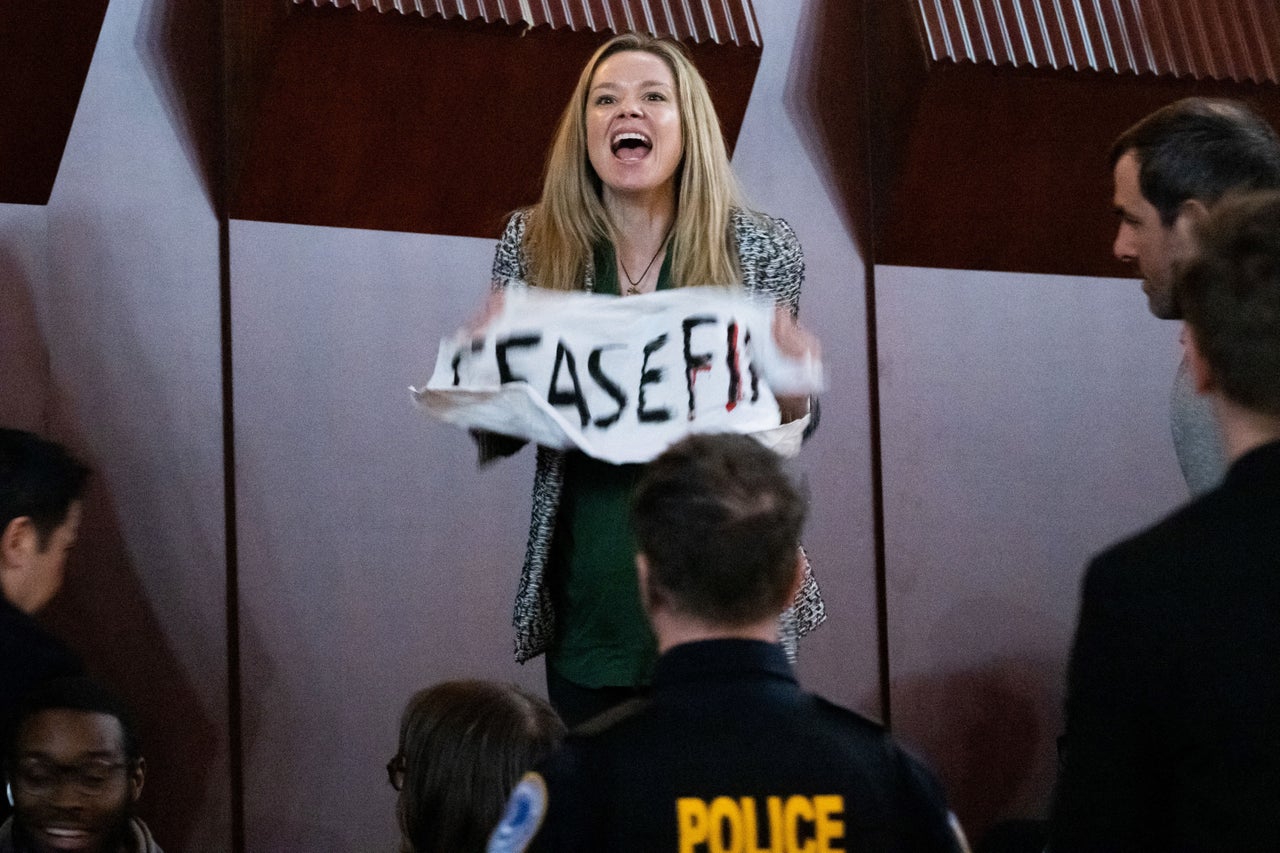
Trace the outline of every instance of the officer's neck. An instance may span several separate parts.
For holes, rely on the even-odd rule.
[[[697,641],[724,639],[750,639],[773,643],[778,643],[777,620],[772,618],[744,625],[726,625],[710,622],[691,615],[664,608],[659,608],[650,612],[650,619],[657,641],[659,653],[664,653],[675,646]]]

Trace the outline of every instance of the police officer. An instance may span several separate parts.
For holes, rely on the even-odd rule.
[[[898,748],[878,724],[801,690],[777,640],[777,619],[803,580],[803,559],[797,548],[805,513],[804,500],[785,474],[777,456],[747,436],[692,436],[663,453],[644,473],[633,502],[639,588],[661,651],[650,694],[605,713],[575,730],[558,752],[520,782],[490,843],[490,853],[519,850],[714,853],[832,853],[836,851],[955,851],[964,844],[953,831],[941,789],[929,773]]]

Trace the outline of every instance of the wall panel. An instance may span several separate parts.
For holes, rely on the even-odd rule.
[[[279,851],[340,851],[387,848],[395,844],[394,798],[382,768],[394,750],[398,713],[412,691],[444,678],[466,676],[511,680],[543,692],[543,661],[520,667],[513,662],[510,611],[525,539],[532,472],[532,451],[477,472],[471,442],[458,430],[426,419],[410,406],[407,385],[426,380],[438,341],[475,310],[487,285],[494,241],[235,221],[231,233],[231,252],[244,689],[247,849]],[[798,31],[802,11],[789,3],[756,4],[767,45],[738,146],[736,165],[756,205],[792,221],[805,245],[810,267],[802,314],[828,342],[833,387],[824,404],[825,424],[800,460],[815,497],[809,544],[829,601],[831,621],[802,646],[802,674],[815,690],[878,710],[873,566],[869,547],[865,372],[858,256],[791,122],[781,121],[797,54],[810,48]],[[305,785],[280,785],[281,777],[308,780]]]
[[[4,241],[18,241],[18,254],[47,266],[17,286],[28,288],[35,335],[47,356],[42,417],[33,426],[71,445],[94,466],[80,545],[70,562],[66,586],[44,618],[83,655],[90,670],[123,692],[139,713],[150,774],[141,810],[165,850],[229,850],[230,783],[228,778],[221,427],[217,225],[184,138],[168,114],[145,63],[148,16],[156,4],[142,0],[112,0],[106,16],[44,219],[44,229],[6,230]]]
[[[977,837],[995,818],[1043,816],[1054,777],[1066,658],[1074,628],[1079,582],[1087,557],[1118,538],[1151,523],[1186,499],[1169,434],[1168,399],[1178,354],[1178,325],[1152,319],[1135,281],[879,267],[877,273],[885,491],[891,692],[895,733],[917,746],[941,774],[961,818]]]

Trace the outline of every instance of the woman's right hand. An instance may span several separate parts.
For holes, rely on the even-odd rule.
[[[505,303],[505,294],[503,290],[492,288],[481,306],[463,326],[462,331],[466,337],[475,338],[483,336],[489,325],[503,310]]]

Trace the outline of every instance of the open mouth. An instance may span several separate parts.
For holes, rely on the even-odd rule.
[[[611,149],[614,156],[623,161],[635,161],[645,158],[652,148],[652,143],[649,137],[641,133],[635,132],[624,132],[614,135],[611,141]]]

